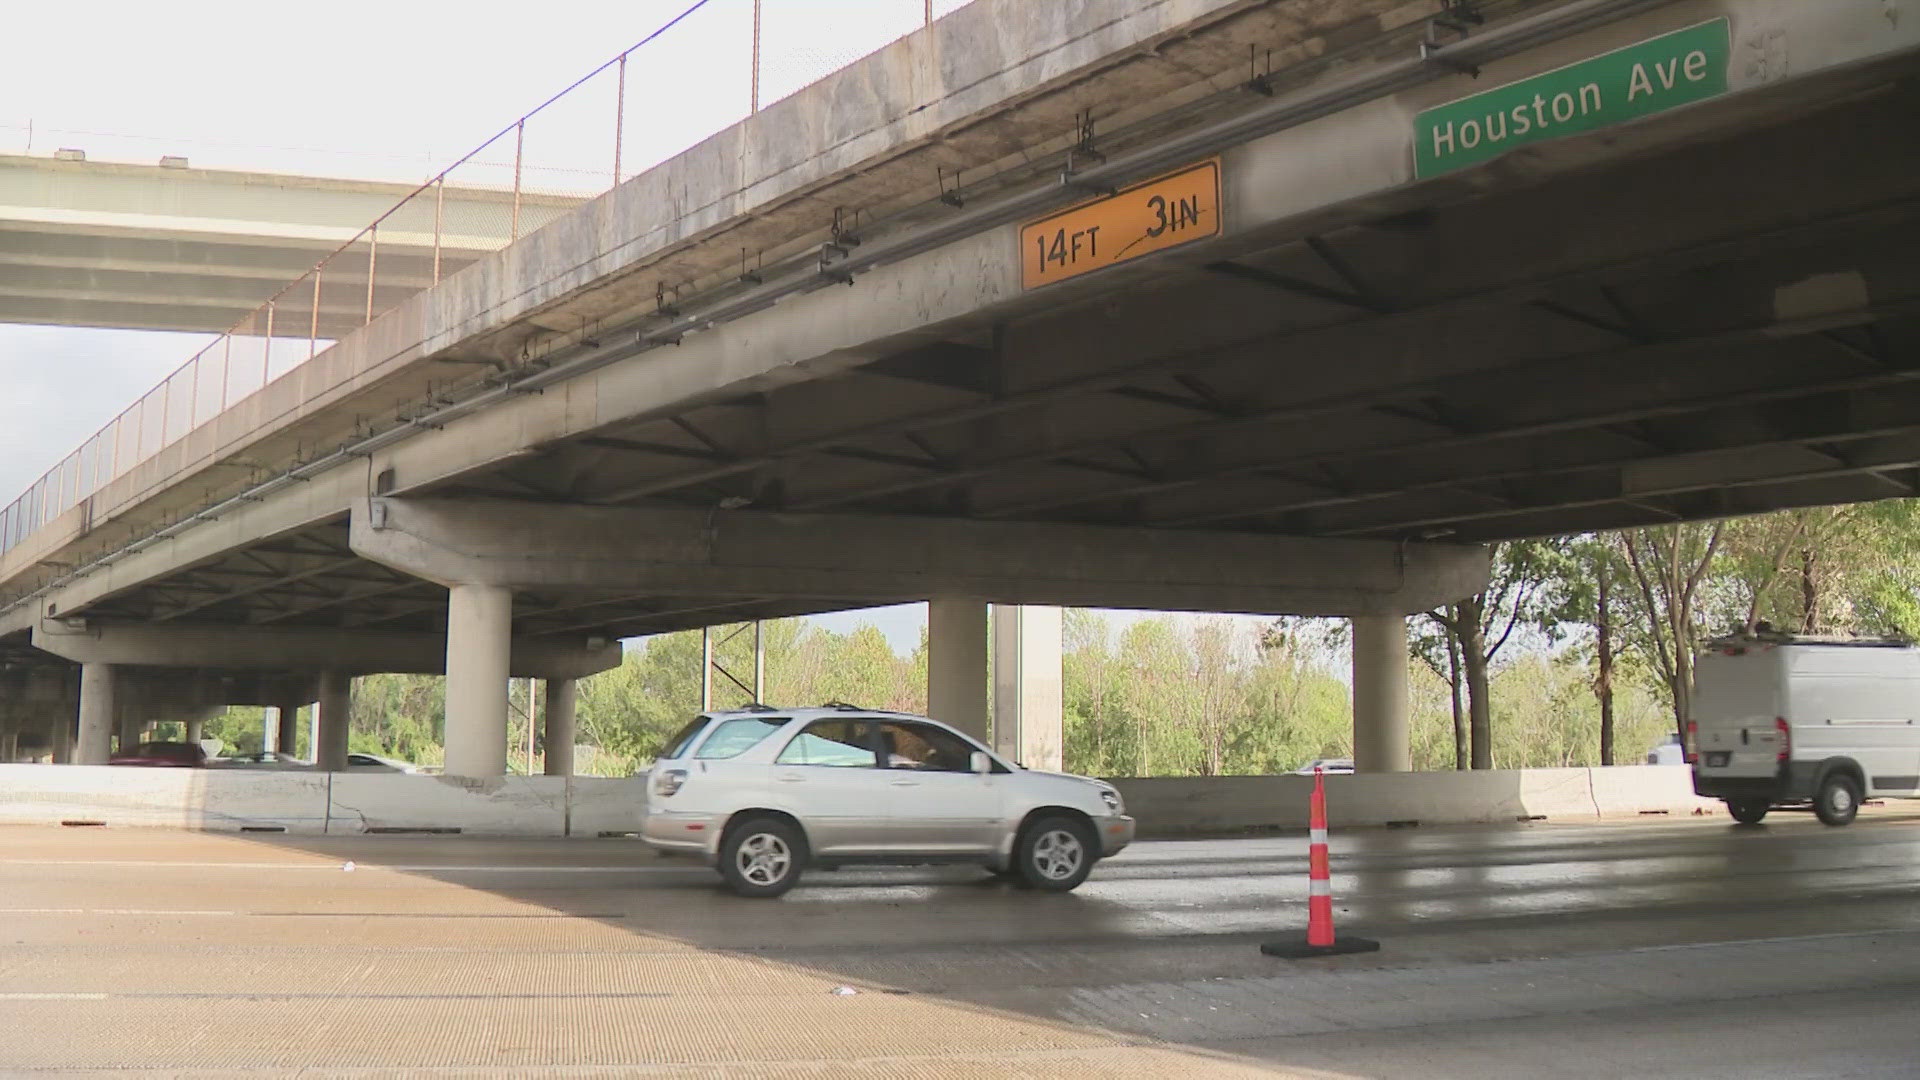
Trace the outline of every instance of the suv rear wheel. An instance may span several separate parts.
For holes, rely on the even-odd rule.
[[[1022,879],[1034,888],[1046,891],[1071,891],[1086,879],[1096,858],[1096,840],[1091,830],[1078,820],[1062,816],[1051,816],[1036,821],[1023,832],[1015,850],[1016,868]]]
[[[1859,806],[1861,792],[1859,783],[1849,773],[1834,771],[1824,777],[1814,799],[1814,809],[1820,821],[1830,826],[1844,826],[1854,820]]]
[[[1735,821],[1744,824],[1759,824],[1770,810],[1770,802],[1764,799],[1742,798],[1726,800],[1727,809]]]
[[[719,869],[728,886],[741,897],[770,898],[784,894],[798,882],[805,857],[805,844],[797,829],[790,823],[777,817],[761,815],[749,818],[730,829],[719,848]]]

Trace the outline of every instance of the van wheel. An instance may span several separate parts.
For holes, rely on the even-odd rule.
[[[1770,810],[1770,804],[1767,800],[1757,799],[1727,799],[1726,804],[1729,813],[1735,821],[1744,824],[1759,824]]]
[[[1096,838],[1087,827],[1074,819],[1063,817],[1048,817],[1036,822],[1023,832],[1015,848],[1016,868],[1027,885],[1038,890],[1063,892],[1073,890],[1086,879],[1096,858]]]
[[[1814,800],[1814,811],[1822,822],[1830,826],[1844,826],[1853,821],[1857,813],[1861,795],[1859,783],[1848,773],[1836,771],[1828,774],[1822,781]]]
[[[767,898],[780,896],[797,884],[805,857],[805,844],[797,830],[788,822],[772,816],[756,816],[739,823],[730,830],[720,846],[719,869],[728,886],[736,893],[744,897]]]

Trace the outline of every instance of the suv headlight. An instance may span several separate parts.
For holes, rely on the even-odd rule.
[[[685,770],[677,769],[663,771],[656,775],[653,784],[653,790],[654,794],[665,797],[675,794],[683,785],[688,775]]]
[[[1117,790],[1110,788],[1101,788],[1100,794],[1109,811],[1114,814],[1120,814],[1124,812],[1123,800]]]

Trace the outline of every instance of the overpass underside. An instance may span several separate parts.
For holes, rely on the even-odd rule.
[[[722,515],[890,515],[926,522],[1083,525],[1126,530],[1204,530],[1289,538],[1473,542],[1680,521],[1915,494],[1920,475],[1920,93],[1910,68],[1780,119],[1649,149],[1603,167],[1552,174],[1595,146],[1557,146],[1461,179],[1430,182],[1369,205],[1337,207],[1317,228],[1235,238],[1195,260],[1167,261],[1027,295],[1017,306],[930,330],[885,358],[826,377],[727,394],[555,443],[401,496],[517,503],[532,523],[555,507],[699,509]],[[88,615],[145,621],[432,630],[445,624],[444,588],[356,555],[343,516],[105,599]],[[583,587],[526,588],[514,616],[525,632],[632,634],[833,607],[836,596]],[[917,597],[858,592],[837,606]]]

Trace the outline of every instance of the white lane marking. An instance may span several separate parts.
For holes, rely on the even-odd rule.
[[[76,908],[0,908],[0,914],[20,915],[104,915],[161,916],[201,916],[222,917],[240,915],[244,912],[228,910],[162,909]]]
[[[474,872],[542,874],[711,873],[707,868],[699,866],[637,866],[631,867],[564,865],[560,866],[522,865],[356,864],[356,869],[374,869],[401,872]],[[341,871],[342,863],[185,862],[161,860],[57,860],[0,859],[0,865],[37,866],[88,866],[111,867],[271,870]]]
[[[25,992],[15,992],[11,993],[0,993],[0,1000],[17,1001],[55,1000],[62,1001],[100,1001],[108,999],[108,995],[104,993],[69,993],[47,992],[43,993]]]

